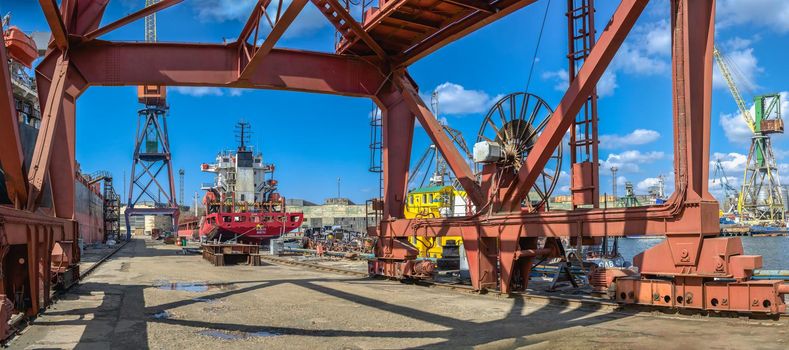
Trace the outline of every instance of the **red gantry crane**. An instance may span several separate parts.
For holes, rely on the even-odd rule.
[[[74,172],[76,101],[91,86],[207,86],[287,90],[371,98],[381,109],[383,198],[382,220],[371,233],[378,237],[370,272],[393,277],[424,278],[431,272],[416,257],[416,249],[408,243],[408,237],[462,236],[474,290],[494,289],[506,294],[526,288],[534,259],[559,256],[561,237],[585,244],[598,244],[602,238],[637,234],[666,236],[666,240],[633,258],[640,274],[628,276],[620,270],[601,269],[595,279],[597,286],[611,290],[616,302],[676,308],[775,314],[786,311],[783,297],[789,290],[780,280],[751,280],[754,269],[761,268],[761,256],[745,254],[739,237],[719,237],[718,203],[708,190],[711,82],[715,0],[670,0],[672,96],[674,135],[675,192],[663,204],[646,207],[612,208],[582,208],[566,211],[548,211],[528,200],[562,141],[644,9],[648,1],[622,0],[592,46],[563,96],[537,124],[529,123],[531,113],[520,113],[518,106],[539,112],[547,109],[522,102],[527,93],[517,92],[504,104],[494,105],[504,127],[484,135],[477,160],[483,164],[480,180],[430,111],[408,71],[410,65],[446,45],[535,2],[531,0],[381,0],[357,20],[336,0],[311,0],[343,36],[333,53],[274,47],[308,1],[294,0],[272,9],[272,1],[258,0],[236,40],[223,43],[155,43],[103,40],[104,34],[182,1],[164,0],[102,26],[107,0],[97,0],[39,1],[52,33],[50,48],[36,70],[42,116],[40,132],[29,168],[22,163],[15,111],[9,94],[0,99],[0,159],[10,203],[0,205],[1,252],[26,252],[28,266],[2,265],[5,278],[26,281],[31,287],[30,304],[23,306],[8,285],[1,285],[0,315],[7,318],[15,309],[32,315],[49,303],[50,275],[64,273],[47,269],[54,246],[76,242],[73,179]],[[418,120],[477,209],[471,216],[413,220],[403,219],[414,125]],[[0,79],[9,91],[9,73],[5,51],[0,49]],[[572,178],[598,180],[592,168],[572,167]],[[52,207],[40,207],[43,191],[51,195]],[[522,137],[524,131],[530,131],[530,140]]]

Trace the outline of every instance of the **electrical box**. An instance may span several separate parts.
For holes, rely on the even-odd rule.
[[[474,162],[479,163],[495,163],[505,159],[503,147],[499,143],[488,141],[483,141],[475,144],[473,150],[473,154]]]

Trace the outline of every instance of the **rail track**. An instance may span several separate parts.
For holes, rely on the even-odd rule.
[[[97,268],[128,244],[129,241],[125,241],[119,244],[111,251],[79,274],[77,281],[61,290],[53,290],[51,293],[51,298],[52,302],[50,306],[56,303],[60,296],[64,295],[90,274]],[[7,345],[17,336],[23,332],[35,317],[27,317],[22,312],[13,316],[9,321],[9,326],[11,327],[11,331],[6,339],[0,340],[0,343]]]
[[[684,318],[717,317],[736,318],[749,320],[767,320],[789,322],[789,312],[778,315],[744,314],[733,312],[704,312],[700,310],[682,309],[674,309],[642,305],[621,304],[599,298],[587,296],[579,296],[575,297],[543,294],[532,292],[503,294],[496,291],[483,293],[473,290],[471,286],[431,281],[419,281],[415,280],[406,282],[421,287],[449,290],[456,292],[500,299],[505,298],[519,298],[533,304],[548,305],[562,307],[584,308],[626,315],[652,317],[675,317]],[[266,255],[261,255],[261,260],[276,264],[286,265],[306,268],[318,271],[360,277],[370,277],[367,272],[358,271],[322,265]],[[383,277],[374,277],[383,279]]]

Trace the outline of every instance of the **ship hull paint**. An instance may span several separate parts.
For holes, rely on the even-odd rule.
[[[224,241],[236,238],[241,243],[257,244],[290,232],[299,227],[303,221],[303,213],[263,212],[252,213],[247,211],[240,213],[213,213],[206,216],[199,230],[200,237],[209,241],[217,240]]]
[[[79,224],[79,236],[85,244],[101,243],[104,239],[104,225],[103,208],[104,202],[103,198],[98,192],[96,186],[90,186],[76,178],[75,181],[75,211],[74,213],[75,219]]]

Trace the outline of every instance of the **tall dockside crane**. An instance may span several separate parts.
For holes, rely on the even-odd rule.
[[[754,224],[785,225],[784,216],[785,211],[779,174],[771,144],[770,134],[783,133],[784,129],[780,107],[780,94],[773,94],[761,95],[754,97],[754,116],[752,116],[739,92],[729,67],[724,57],[716,47],[713,52],[715,59],[737,105],[746,123],[753,134],[743,178],[741,190],[738,197],[737,208],[741,221]]]
[[[130,216],[143,216],[150,215],[170,217],[173,231],[177,227],[179,211],[176,195],[175,182],[173,177],[172,158],[170,150],[166,119],[169,107],[166,98],[166,87],[158,85],[144,85],[138,87],[138,100],[143,106],[138,112],[138,123],[133,158],[130,185],[125,213],[127,233],[127,240],[131,235],[131,224],[129,220]],[[152,14],[145,17],[145,41],[150,43],[157,42],[156,25],[156,15]],[[161,0],[146,0],[146,7],[154,5]],[[144,202],[153,203],[146,208],[136,207]]]
[[[713,185],[718,185],[722,191],[723,198],[721,201],[721,210],[726,214],[732,214],[736,213],[739,199],[739,194],[736,188],[730,184],[727,174],[725,172],[720,159],[717,159],[715,163],[713,176],[711,178]]]

